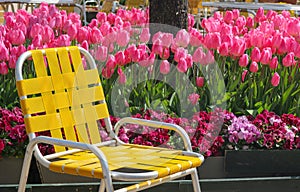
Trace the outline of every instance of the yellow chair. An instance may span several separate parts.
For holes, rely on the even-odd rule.
[[[199,192],[200,188],[196,166],[200,166],[204,160],[203,156],[193,152],[188,136],[184,130],[177,125],[128,117],[122,119],[116,124],[114,132],[111,124],[108,111],[97,68],[94,59],[87,51],[80,47],[73,46],[67,47],[27,51],[21,55],[17,62],[16,68],[17,88],[26,128],[30,141],[26,150],[18,191],[24,192],[33,152],[38,162],[53,172],[97,178],[101,181],[99,191],[114,191],[112,180],[135,181],[139,184],[130,185],[115,191],[140,191],[186,175],[191,175],[194,191]],[[183,139],[186,151],[129,144],[124,143],[117,137],[120,127],[127,124],[135,124],[157,128],[169,129],[178,132]],[[55,153],[43,156],[36,145],[40,143],[46,143],[54,145]],[[101,142],[101,135],[99,131],[99,119],[103,119],[106,125],[106,131],[111,140]],[[36,136],[36,132],[51,131],[51,137],[45,136]],[[34,69],[31,75],[22,71],[23,64],[25,69]],[[86,59],[87,67],[82,62],[82,56]]]

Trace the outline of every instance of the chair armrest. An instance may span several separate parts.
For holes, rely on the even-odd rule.
[[[134,118],[130,117],[126,117],[121,119],[116,123],[114,130],[115,128],[115,134],[118,135],[119,129],[125,124],[135,124],[145,126],[149,126],[149,127],[166,129],[175,131],[176,132],[180,135],[183,140],[185,149],[192,152],[192,149],[190,140],[188,135],[185,130],[181,127],[175,124],[168,123],[150,120]]]
[[[93,152],[98,158],[102,166],[104,175],[110,175],[110,172],[108,167],[107,160],[103,152],[98,148],[100,145],[96,145],[85,143],[76,142],[72,141],[59,139],[46,136],[40,136],[33,138],[29,143],[25,152],[31,154],[35,146],[40,143],[44,143],[49,144],[62,146],[74,148],[74,149],[87,150]],[[38,161],[42,164],[47,167],[49,165],[49,161],[42,156],[39,151],[39,153],[36,157]],[[115,144],[115,141],[111,141],[109,142],[103,143],[102,145],[110,145],[114,142]]]

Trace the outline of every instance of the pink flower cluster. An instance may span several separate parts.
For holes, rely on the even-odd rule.
[[[26,146],[28,142],[28,138],[26,134],[25,127],[22,114],[21,109],[16,107],[11,110],[0,108],[0,157],[5,156],[11,156],[22,157],[24,154]]]

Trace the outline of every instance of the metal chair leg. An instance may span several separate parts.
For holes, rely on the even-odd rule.
[[[194,192],[201,192],[199,181],[198,174],[197,175],[197,170],[195,167],[194,170],[191,174],[192,181],[193,185]]]
[[[97,192],[105,192],[105,182],[102,178],[101,180],[100,187],[99,186],[99,191]]]
[[[28,144],[25,155],[23,163],[21,175],[19,183],[18,192],[24,192],[26,188],[26,185],[28,176],[31,163],[31,161],[33,153],[34,145],[32,145]]]

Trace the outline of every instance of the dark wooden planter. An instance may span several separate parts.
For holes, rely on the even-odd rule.
[[[284,176],[300,176],[300,150],[247,150],[243,151],[243,150],[237,151],[225,151],[225,167],[226,177],[258,177],[263,176],[261,177]]]

